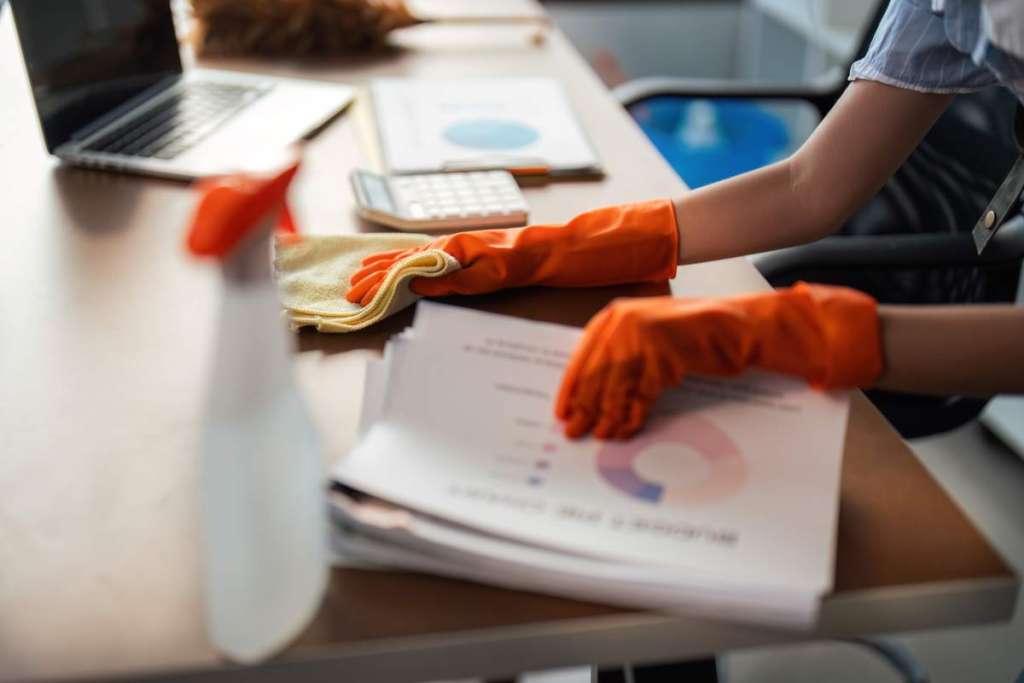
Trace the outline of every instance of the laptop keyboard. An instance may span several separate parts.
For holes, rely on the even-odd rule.
[[[256,87],[222,83],[193,81],[144,112],[98,138],[85,147],[85,151],[124,156],[155,158],[165,160],[173,159],[196,144],[215,130],[237,112],[270,90],[270,86]]]

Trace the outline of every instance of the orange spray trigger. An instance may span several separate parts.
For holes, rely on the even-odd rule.
[[[295,233],[295,226],[286,204],[287,191],[300,165],[299,159],[291,159],[288,164],[264,175],[242,173],[203,180],[196,185],[201,197],[188,231],[187,247],[193,255],[223,257],[232,251],[253,229],[274,212],[280,212],[283,230]]]

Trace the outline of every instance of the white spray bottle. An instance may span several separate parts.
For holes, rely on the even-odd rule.
[[[317,436],[296,387],[291,356],[293,337],[282,318],[272,274],[271,243],[280,212],[284,210],[283,196],[297,165],[267,180],[246,178],[248,196],[231,197],[230,193],[245,184],[228,178],[218,191],[222,193],[198,240],[194,239],[210,190],[201,206],[189,243],[209,241],[212,230],[221,250],[225,236],[232,246],[222,253],[223,294],[211,382],[201,444],[201,488],[207,628],[214,647],[235,661],[252,662],[273,654],[298,635],[315,614],[327,586],[328,566],[322,463]],[[281,197],[267,202],[267,187]],[[239,225],[238,220],[251,220],[253,225]]]

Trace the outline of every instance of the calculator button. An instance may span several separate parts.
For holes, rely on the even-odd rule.
[[[527,210],[521,190],[513,178],[503,171],[472,171],[464,173],[441,173],[392,177],[387,181],[397,208],[395,212],[414,224],[438,223],[469,228],[498,223],[507,224],[518,221]]]

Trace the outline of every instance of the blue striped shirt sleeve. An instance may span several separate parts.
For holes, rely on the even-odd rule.
[[[931,3],[926,0],[892,0],[879,25],[866,55],[851,66],[849,80],[869,80],[916,91],[934,93],[957,93],[974,91],[998,83],[997,77],[987,68],[974,62],[970,54],[957,49],[947,31],[958,26],[948,26],[943,14],[932,11]]]

